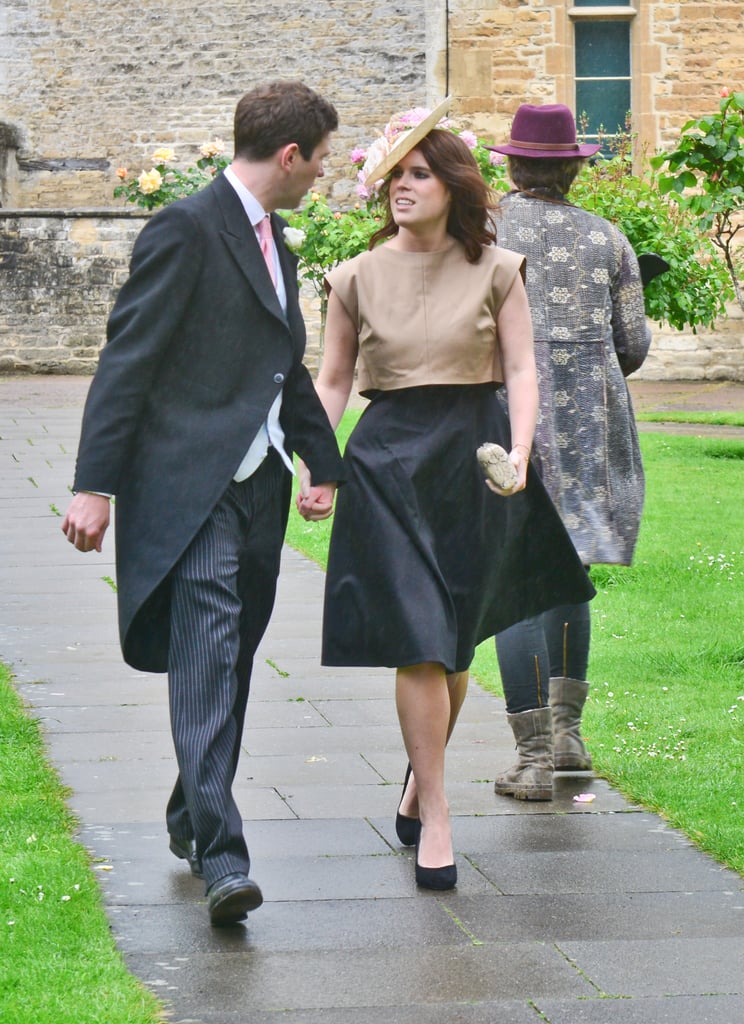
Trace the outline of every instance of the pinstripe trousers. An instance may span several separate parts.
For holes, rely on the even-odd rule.
[[[207,886],[235,871],[249,873],[250,861],[240,814],[231,790],[237,768],[254,655],[269,620],[273,606],[292,481],[276,450],[272,449],[254,475],[239,483],[233,481],[171,573],[171,631],[168,662],[169,709],[179,773],[165,814],[169,834],[178,838],[194,838]]]

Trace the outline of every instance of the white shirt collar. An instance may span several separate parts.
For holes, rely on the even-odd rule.
[[[257,226],[266,215],[266,213],[261,204],[245,185],[241,182],[230,166],[227,166],[224,171],[224,175],[236,192],[253,227],[257,229]]]

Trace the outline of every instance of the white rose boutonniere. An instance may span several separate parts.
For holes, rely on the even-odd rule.
[[[283,235],[286,246],[293,252],[299,251],[305,241],[306,235],[304,231],[300,229],[287,226],[283,229]]]

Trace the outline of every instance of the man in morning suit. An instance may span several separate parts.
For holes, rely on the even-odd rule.
[[[298,300],[297,260],[284,243],[278,208],[295,208],[322,171],[338,116],[333,105],[298,81],[275,81],[249,91],[235,110],[235,152],[232,164],[203,190],[162,209],[148,222],[135,243],[128,277],[112,310],[98,367],[85,405],[72,499],[61,529],[79,551],[100,550],[109,521],[109,496],[115,496],[119,630],[124,660],[138,670],[168,673],[170,716],[179,772],[166,812],[171,851],[205,881],[212,925],[233,925],[262,903],[261,888],[249,877],[250,859],[233,791],[254,653],[271,615],[291,493],[292,451],[308,465],[313,483],[302,501],[305,518],[327,518],[343,470],[335,438],[302,359],[306,337]]]

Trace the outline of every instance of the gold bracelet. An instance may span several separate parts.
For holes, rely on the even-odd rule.
[[[525,444],[520,443],[516,443],[512,445],[512,449],[518,449],[520,448],[525,450],[525,457],[528,462],[529,460],[531,451],[530,447]]]

